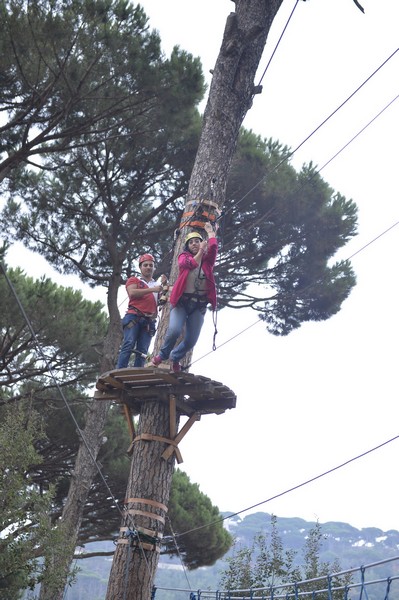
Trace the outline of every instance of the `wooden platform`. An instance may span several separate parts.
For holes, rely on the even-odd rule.
[[[98,400],[110,400],[127,405],[134,414],[139,414],[141,405],[145,402],[154,401],[169,402],[170,394],[176,395],[176,407],[179,413],[187,416],[207,414],[223,414],[225,410],[235,408],[236,404],[236,396],[230,389],[221,383],[200,375],[185,372],[175,373],[159,367],[147,367],[143,368],[129,368],[117,369],[104,373],[98,378],[94,398]]]

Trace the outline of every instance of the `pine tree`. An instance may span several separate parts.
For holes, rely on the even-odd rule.
[[[251,547],[237,545],[232,555],[226,560],[227,566],[222,572],[220,583],[220,588],[231,591],[231,597],[242,597],[242,590],[247,590],[259,588],[270,590],[270,595],[282,593],[280,586],[284,585],[284,595],[309,594],[318,590],[317,597],[323,600],[327,600],[331,597],[328,591],[320,593],[320,585],[325,585],[327,575],[341,570],[338,558],[331,563],[320,561],[320,554],[322,549],[323,535],[321,527],[318,522],[309,530],[304,546],[300,549],[285,548],[278,527],[277,516],[271,515],[270,520],[270,531],[268,535],[263,531],[256,533]],[[347,573],[334,579],[334,587],[342,588],[334,592],[334,597],[340,600],[345,598],[345,587],[351,583],[352,575]],[[298,588],[297,583],[307,581]]]
[[[24,130],[18,105],[11,107],[18,127],[7,130],[6,145],[13,136],[24,143],[5,169],[10,198],[1,220],[10,239],[21,239],[29,247],[42,253],[61,272],[79,274],[83,281],[106,287],[109,322],[100,369],[103,373],[114,366],[121,336],[117,291],[144,245],[168,266],[172,256],[171,234],[178,226],[186,190],[186,202],[212,196],[221,207],[225,204],[226,188],[233,161],[242,120],[252,102],[254,77],[270,25],[282,1],[252,3],[250,12],[242,1],[236,2],[236,12],[229,16],[214,75],[195,159],[199,121],[194,108],[204,93],[203,79],[199,61],[176,49],[169,60],[160,55],[158,37],[147,32],[145,14],[125,3],[84,2],[82,14],[71,0],[42,19],[50,5],[42,0],[26,40],[44,40],[41,23],[64,28],[58,54],[46,56],[52,44],[41,46],[33,73],[46,73],[29,85],[39,99],[39,114],[45,134],[56,130],[58,137],[45,139],[45,146],[36,142],[28,148],[23,133],[41,125],[29,119]],[[290,169],[277,169],[273,185],[263,185],[246,201],[226,203],[226,222],[233,234],[225,245],[226,257],[220,260],[221,306],[230,304],[233,289],[237,306],[251,305],[260,312],[271,332],[285,335],[307,320],[321,320],[337,312],[356,281],[349,263],[330,264],[331,256],[355,233],[356,207],[328,187],[310,166],[297,175]],[[76,542],[82,518],[82,512],[95,472],[91,457],[98,455],[109,404],[105,402],[92,405],[86,415],[85,439],[91,453],[81,445],[63,518]],[[281,149],[265,141],[253,145],[243,138],[243,161],[252,154],[255,177],[266,166],[277,166]],[[141,427],[160,435],[168,433],[168,416],[148,405],[148,413],[141,415]],[[27,18],[10,10],[15,4],[8,2],[2,6],[13,17],[5,30],[13,35],[27,26]],[[159,476],[160,501],[168,501],[173,468],[170,464]],[[23,161],[40,150],[40,170],[22,170]],[[245,287],[254,282],[267,286],[248,298]],[[51,59],[63,68],[52,78],[54,69],[45,70]],[[131,474],[139,488],[144,471]],[[23,109],[30,107],[34,99],[26,93]],[[160,325],[158,340],[163,336],[167,318]],[[174,247],[175,257],[181,248],[181,235]],[[277,189],[278,171],[282,171],[281,189]],[[48,590],[52,600],[63,592]],[[154,457],[148,456],[148,466],[158,454],[155,448]],[[30,73],[29,63],[26,68],[18,74]]]

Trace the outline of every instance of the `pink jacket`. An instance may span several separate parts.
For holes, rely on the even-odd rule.
[[[208,250],[204,255],[202,260],[201,267],[205,275],[207,282],[207,298],[211,305],[213,310],[216,310],[217,301],[216,288],[213,270],[217,256],[218,244],[216,238],[210,238],[208,242]],[[171,305],[175,307],[184,292],[189,271],[198,267],[198,264],[190,252],[185,251],[178,256],[179,275],[173,287],[170,298]]]

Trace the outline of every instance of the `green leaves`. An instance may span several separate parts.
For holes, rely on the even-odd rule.
[[[67,288],[62,288],[47,278],[36,280],[25,276],[21,269],[10,270],[7,274],[12,286],[12,290],[3,276],[0,280],[0,300],[2,307],[0,318],[0,363],[1,367],[0,384],[14,385],[13,392],[17,396],[17,390],[24,381],[32,381],[36,378],[36,386],[51,368],[55,376],[65,385],[69,380],[84,386],[97,372],[99,360],[107,325],[107,318],[100,302],[93,303],[83,299],[81,292]]]
[[[272,334],[286,335],[306,321],[326,319],[337,312],[355,284],[355,277],[349,262],[333,262],[335,254],[356,234],[357,220],[357,209],[355,204],[331,188],[321,177],[312,164],[304,165],[298,174],[288,162],[289,149],[269,140],[262,140],[249,132],[243,131],[229,182],[229,193],[236,198],[226,209],[221,265],[219,269],[219,304],[237,307],[252,307],[258,312]]]
[[[320,581],[311,581],[317,578],[332,572],[340,571],[339,560],[329,563],[320,560],[323,541],[323,535],[321,527],[318,522],[307,532],[305,544],[300,549],[285,548],[278,526],[277,516],[271,515],[270,526],[258,532],[254,537],[251,547],[241,546],[237,543],[231,556],[226,559],[226,567],[222,573],[220,586],[226,590],[257,588],[289,584],[307,579],[311,580],[306,584],[302,584],[301,590],[305,590],[310,594],[319,588]],[[339,579],[343,587],[351,582],[352,578],[351,574],[346,574]],[[287,588],[285,593],[295,595],[296,591],[293,583],[292,592]]]
[[[203,566],[215,564],[216,560],[225,554],[231,545],[232,539],[229,533],[225,530],[217,507],[212,505],[211,501],[207,496],[200,492],[197,484],[192,484],[184,472],[177,470],[174,474],[169,504],[169,515],[171,524],[176,537],[179,550],[183,557],[185,565],[190,569],[194,569]],[[177,551],[173,539],[165,540],[167,552],[174,555]]]
[[[40,464],[41,459],[34,447],[34,441],[44,435],[39,416],[29,404],[21,403],[16,406],[0,407],[0,598],[12,600],[20,597],[19,590],[34,585],[40,573],[37,550],[49,529],[48,513],[52,502],[52,489],[44,493],[34,486],[29,471],[33,464]]]

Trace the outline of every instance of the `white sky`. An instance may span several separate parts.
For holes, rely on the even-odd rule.
[[[352,258],[358,284],[338,315],[326,322],[306,324],[286,338],[277,338],[267,333],[261,322],[233,339],[258,318],[252,311],[221,311],[218,317],[217,351],[212,353],[213,328],[209,314],[195,352],[191,371],[221,381],[237,393],[237,408],[219,416],[207,415],[191,429],[180,445],[183,457],[182,468],[221,511],[238,512],[283,493],[350,460],[399,435],[397,399],[398,277],[398,227],[393,228]],[[257,95],[243,126],[295,149],[369,77],[398,47],[399,4],[397,0],[360,0],[366,12],[362,14],[351,0],[300,0],[263,81],[263,94]],[[331,473],[255,508],[282,517],[301,517],[308,520],[343,521],[359,528],[399,529],[398,489],[396,479],[399,439],[395,440]],[[397,164],[398,148],[399,100],[395,103],[320,173],[334,189],[355,201],[359,208],[359,234],[339,257],[347,258],[399,221]],[[175,44],[201,58],[207,78],[217,58],[227,15],[235,9],[231,0],[167,0],[143,0],[142,4],[153,27],[159,30],[166,55]],[[311,160],[321,168],[399,93],[399,51],[338,113],[296,152],[291,163],[297,168]],[[297,0],[285,0],[274,22],[259,69],[258,81]],[[20,246],[8,255],[8,264],[22,264],[30,275],[37,276],[46,268],[37,258],[34,271],[26,263]],[[53,276],[60,285],[72,285],[67,277]],[[88,298],[99,297],[89,291]]]

